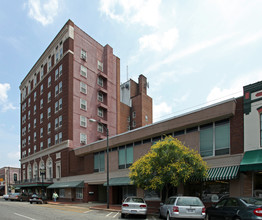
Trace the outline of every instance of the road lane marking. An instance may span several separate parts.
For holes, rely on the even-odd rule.
[[[32,220],[36,220],[34,219],[29,217],[16,213],[14,213],[15,215],[25,218]]]
[[[105,216],[108,217],[114,212],[110,212],[110,213]]]
[[[89,211],[85,211],[84,213],[88,213],[94,211],[92,210],[87,210]]]
[[[115,218],[119,213],[118,211],[117,214],[112,217]]]

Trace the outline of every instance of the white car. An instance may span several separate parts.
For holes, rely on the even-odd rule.
[[[166,218],[167,220],[174,219],[180,219],[184,218],[191,219],[200,219],[204,220],[205,218],[205,207],[201,200],[197,197],[183,196],[173,196],[168,199],[165,204],[161,203],[160,212],[160,218]]]
[[[3,198],[6,200],[10,199],[9,198],[10,193],[8,194],[3,195]]]
[[[125,218],[127,214],[128,215],[143,215],[145,219],[147,216],[147,205],[143,198],[135,197],[127,197],[124,201],[121,208],[121,218]]]

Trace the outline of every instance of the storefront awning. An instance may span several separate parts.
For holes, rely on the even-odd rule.
[[[131,181],[129,177],[119,177],[115,178],[111,178],[109,181],[109,186],[118,186],[131,185]],[[104,183],[104,186],[107,186],[107,183]]]
[[[23,188],[36,187],[40,187],[44,186],[45,187],[50,185],[50,182],[49,184],[47,183],[42,183],[44,184],[40,183],[31,183],[33,184],[27,183],[29,184],[19,185],[14,185],[14,187],[19,188]]]
[[[208,171],[208,177],[204,179],[206,180],[204,181],[210,181],[223,180],[227,180],[236,179],[238,175],[239,170],[239,166],[226,166],[228,167],[224,167],[210,168]]]
[[[61,188],[84,188],[84,181],[73,181],[71,182],[57,182],[47,187],[48,189]]]
[[[252,150],[254,151],[249,151],[245,152],[244,156],[240,164],[240,171],[255,171],[262,170],[262,150]]]

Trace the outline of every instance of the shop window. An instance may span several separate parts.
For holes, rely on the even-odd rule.
[[[132,146],[130,145],[126,145],[128,146],[123,146],[119,147],[119,153],[118,151],[119,161],[119,169],[123,169],[128,168],[132,165],[133,161],[133,144]]]
[[[76,188],[76,199],[83,199],[83,188]]]
[[[64,198],[65,196],[65,190],[66,189],[62,188],[60,189],[59,190],[59,194],[58,194],[60,198]]]
[[[94,172],[101,172],[105,170],[105,154],[102,150],[102,152],[96,153],[94,155]]]

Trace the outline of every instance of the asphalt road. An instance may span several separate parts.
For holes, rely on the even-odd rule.
[[[62,205],[40,204],[31,204],[28,202],[6,201],[0,198],[0,220],[60,220],[76,220],[74,219],[81,220],[83,219],[88,220],[110,220],[121,219],[121,212],[112,212],[100,210],[91,210],[86,207],[82,207],[66,205],[60,206]],[[153,220],[159,219],[155,216],[148,216],[147,220],[148,219]],[[140,219],[140,217],[132,216],[127,219]]]

